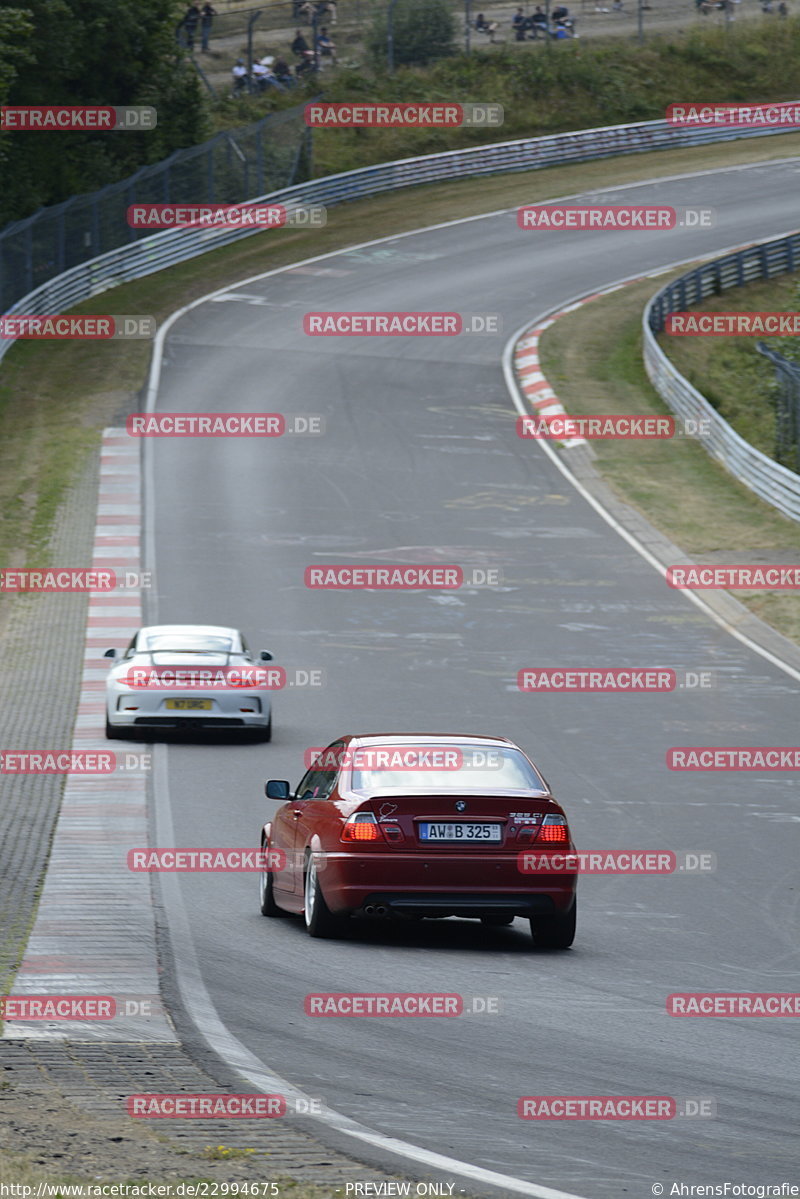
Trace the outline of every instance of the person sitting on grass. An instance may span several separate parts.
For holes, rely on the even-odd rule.
[[[336,46],[330,37],[326,27],[322,27],[317,35],[316,44],[318,53],[323,57],[329,57],[334,65],[336,64]]]
[[[283,57],[279,56],[275,61],[272,68],[277,79],[281,83],[285,85],[290,86],[294,84],[294,78],[292,74],[291,68]]]
[[[298,29],[291,45],[291,50],[299,60],[295,70],[296,75],[302,74],[314,67],[314,53],[309,47],[301,31]]]
[[[266,55],[259,62],[253,63],[252,72],[254,81],[257,87],[260,92],[266,91],[269,87],[274,87],[281,91],[285,90],[283,86],[276,77],[276,75],[272,67],[274,60],[273,56]]]
[[[248,72],[243,59],[239,57],[232,69],[233,85],[233,91],[234,95],[239,95],[248,90],[249,80]]]
[[[541,5],[537,5],[535,10],[530,19],[532,35],[533,40],[538,40],[539,36],[546,38],[548,21],[547,15],[542,8]]]
[[[477,32],[485,33],[489,34],[490,42],[494,44],[494,35],[498,27],[498,23],[486,21],[483,13],[479,13],[476,19],[475,28]]]

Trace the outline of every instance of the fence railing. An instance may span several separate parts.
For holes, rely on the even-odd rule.
[[[768,359],[773,365],[778,386],[776,400],[775,457],[777,461],[789,467],[800,475],[800,363],[786,359],[781,353],[768,346],[763,342],[757,342],[755,348],[757,352]]]
[[[144,167],[131,176],[93,193],[77,196],[6,226],[0,233],[0,311],[8,312],[12,305],[52,277],[107,253],[148,237],[147,232],[130,228],[125,217],[128,206],[137,203],[237,203],[263,192],[295,184],[309,175],[309,130],[303,121],[303,103],[270,115],[245,127],[220,133],[200,145],[177,151],[165,160]]]
[[[755,280],[766,279],[792,271],[800,264],[800,233],[761,243],[702,264],[664,286],[648,303],[643,316],[644,364],[653,386],[675,414],[687,420],[707,422],[709,433],[700,440],[704,448],[759,497],[793,520],[800,521],[800,476],[755,448],[742,438],[719,414],[704,396],[685,379],[663,351],[655,336],[664,329],[666,316],[702,302],[707,297]]]

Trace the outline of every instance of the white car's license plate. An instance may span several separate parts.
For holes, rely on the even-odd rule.
[[[502,842],[502,825],[494,823],[462,822],[421,822],[420,827],[420,839],[424,841],[451,842],[465,842],[498,843]]]
[[[170,710],[210,710],[212,707],[212,701],[207,699],[168,699],[165,703],[166,708]]]

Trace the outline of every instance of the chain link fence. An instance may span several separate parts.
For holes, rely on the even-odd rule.
[[[163,162],[142,168],[127,178],[97,191],[42,210],[0,230],[0,311],[7,312],[17,300],[58,274],[148,235],[148,231],[129,228],[126,209],[134,203],[238,203],[309,179],[311,167],[311,131],[302,120],[305,102],[240,129],[222,132],[203,144],[173,153]]]
[[[719,26],[732,35],[742,23],[762,19],[773,25],[777,37],[788,11],[781,0],[543,0],[542,6],[548,14],[559,3],[566,3],[572,20],[581,37],[635,37],[640,41],[667,33]],[[519,7],[526,18],[531,18],[538,0],[447,0],[455,22],[453,48],[459,52],[531,41],[549,45],[552,40],[529,24],[518,40],[511,22]],[[310,27],[309,12],[319,0],[264,0],[259,4],[251,2],[218,10],[209,32],[211,49],[224,53],[238,41],[243,44],[251,19],[260,35],[275,36],[299,26]],[[322,23],[338,27],[340,37],[347,31],[365,37],[376,16],[385,20],[389,0],[336,0],[335,13],[328,12]],[[485,26],[480,30],[475,27],[478,12],[485,16]],[[199,47],[201,36],[199,25],[194,42]],[[178,39],[185,45],[185,35],[179,28]]]
[[[776,406],[775,457],[778,462],[800,474],[800,364],[788,360],[780,353],[772,349],[763,342],[756,342],[756,350],[771,362],[775,370],[776,390]]]

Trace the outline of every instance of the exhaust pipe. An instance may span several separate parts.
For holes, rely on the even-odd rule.
[[[383,917],[387,915],[388,909],[385,905],[377,904],[367,904],[364,908],[364,914],[369,917]]]

